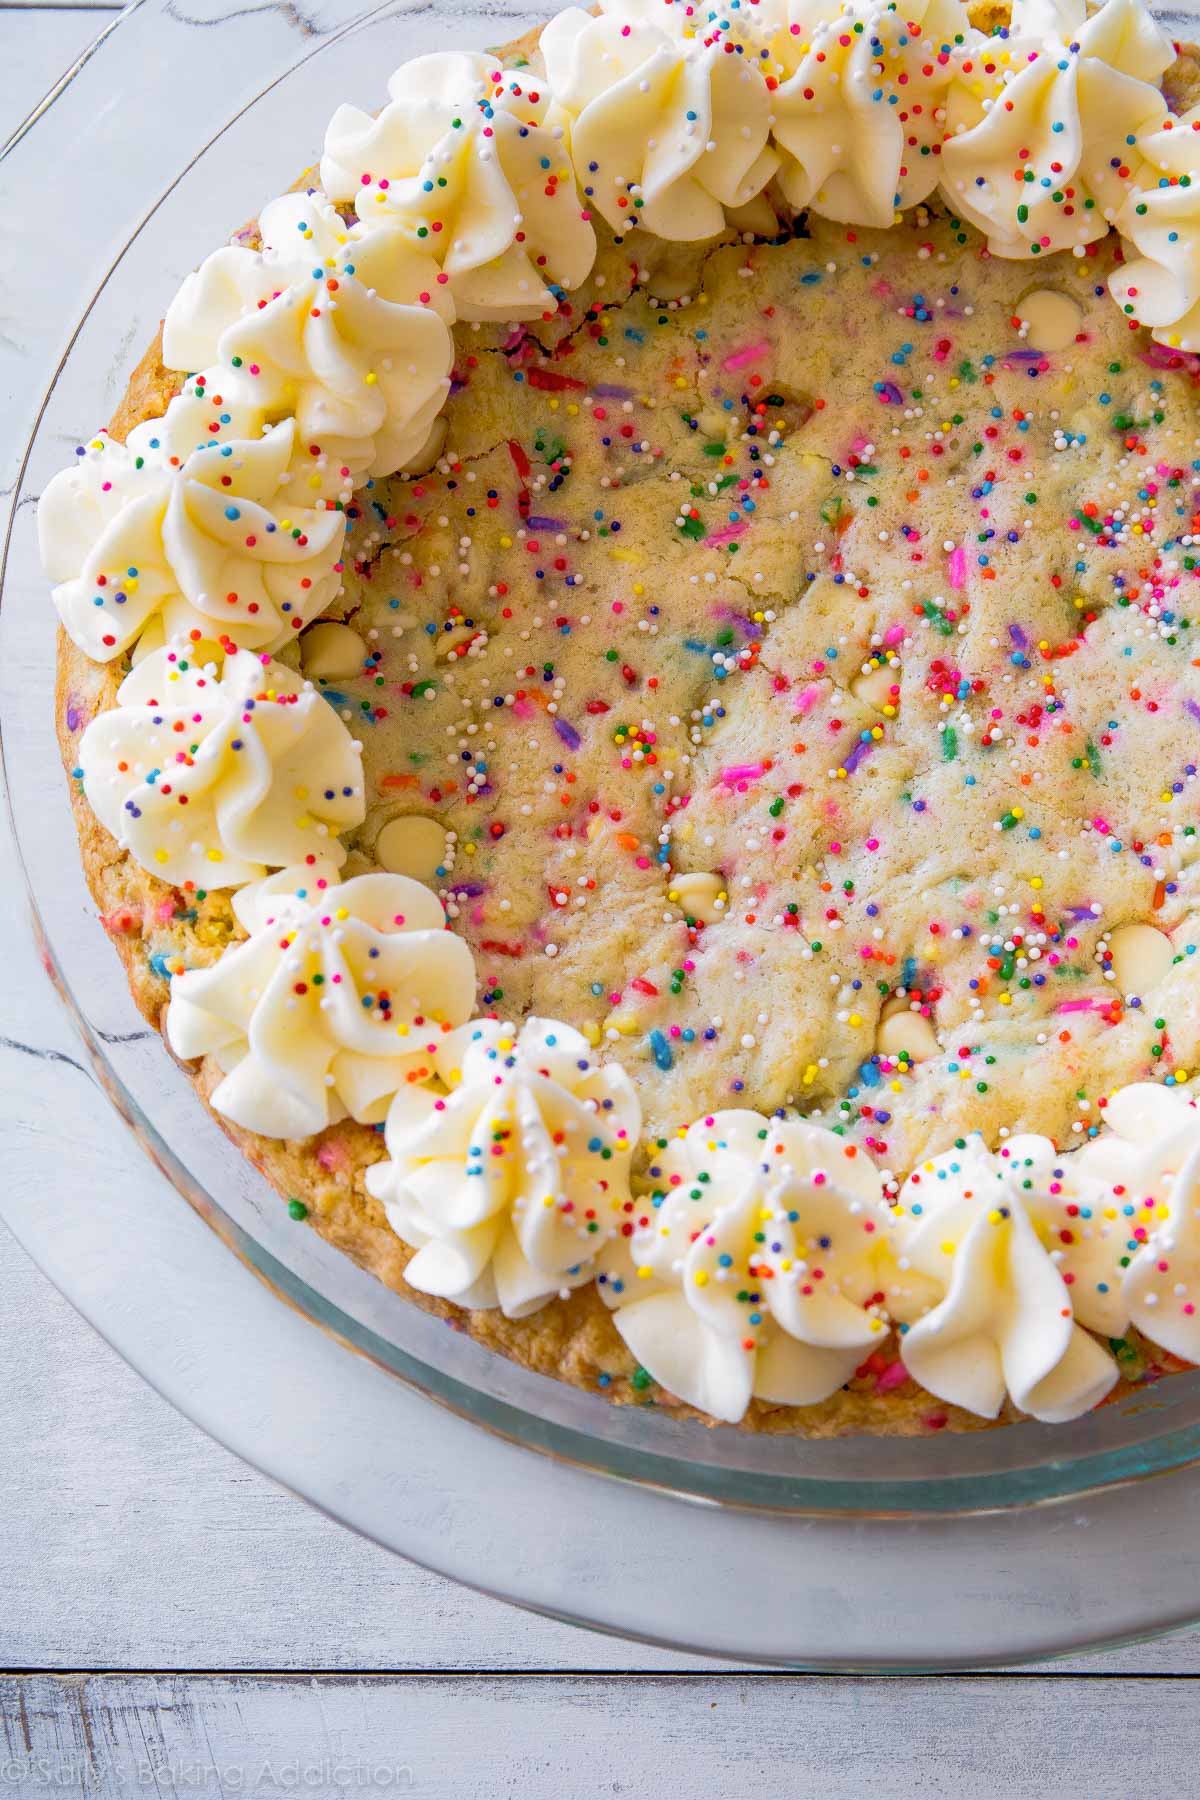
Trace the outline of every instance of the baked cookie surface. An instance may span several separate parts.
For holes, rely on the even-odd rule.
[[[934,204],[884,232],[809,218],[785,240],[666,244],[599,229],[596,268],[553,318],[518,327],[457,323],[444,448],[423,474],[370,483],[350,503],[342,594],[283,656],[317,684],[361,746],[367,817],[346,835],[345,879],[380,867],[415,876],[437,892],[477,961],[479,1012],[568,1020],[634,1083],[645,1124],[640,1166],[695,1116],[732,1107],[818,1119],[897,1178],[970,1133],[1042,1132],[1064,1148],[1087,1137],[1113,1087],[1194,1067],[1200,1047],[1200,916],[1195,795],[1200,644],[1188,604],[1198,443],[1194,366],[1125,322],[1106,291],[1117,239],[1029,264],[991,258],[974,230]],[[225,1127],[325,1236],[397,1289],[531,1367],[627,1401],[675,1403],[645,1375],[590,1285],[518,1319],[417,1294],[402,1279],[409,1257],[364,1178],[384,1154],[380,1131],[345,1119],[310,1139],[280,1141]],[[226,893],[165,886],[121,852],[76,792],[85,866],[142,1008],[158,1024],[173,972],[210,965],[245,934]],[[892,1342],[871,1352],[845,1387],[813,1407],[751,1400],[746,1422],[757,1429],[914,1431],[981,1423],[905,1379]],[[64,757],[74,769],[83,727],[112,704],[125,666],[95,667],[63,640],[59,682]],[[115,424],[117,433],[161,411],[180,383],[151,351]],[[1130,1331],[1122,1373],[1173,1365]],[[211,1096],[222,1074],[209,1058],[197,1082]]]

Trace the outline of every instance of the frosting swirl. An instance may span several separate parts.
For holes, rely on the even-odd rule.
[[[636,1203],[632,1238],[617,1240],[607,1254],[600,1284],[619,1333],[642,1365],[672,1394],[721,1420],[737,1422],[753,1396],[793,1406],[818,1402],[841,1386],[889,1329],[882,1307],[893,1274],[885,1272],[889,1226],[878,1172],[870,1161],[834,1134],[803,1122],[770,1120],[750,1111],[730,1110],[694,1123],[658,1157],[649,1174],[656,1185],[648,1199]]]
[[[787,26],[772,43],[773,64],[781,78],[772,98],[774,144],[783,153],[778,182],[789,203],[843,222],[883,228],[892,224],[896,211],[925,199],[938,183],[945,102],[966,46],[981,44],[958,0],[919,0],[902,11],[885,0],[790,0]]]
[[[572,8],[557,15],[544,29],[540,41],[557,114],[569,122],[572,154],[584,194],[616,230],[627,231],[637,224],[663,239],[689,241],[712,237],[725,227],[727,209],[739,209],[759,195],[778,167],[779,157],[768,145],[770,96],[754,57],[734,53],[740,41],[729,23],[711,24],[683,5],[638,5],[635,0],[608,0],[598,18]]]
[[[191,969],[173,979],[165,1024],[169,1044],[181,1059],[212,1055],[226,1075],[211,1096],[211,1106],[234,1123],[269,1138],[308,1138],[346,1115],[364,1123],[378,1123],[399,1086],[428,1079],[440,1041],[469,1015],[474,993],[474,966],[467,944],[447,930],[440,902],[424,886],[401,876],[372,872],[341,885],[334,865],[315,859],[239,889],[232,904],[248,940],[227,947],[211,967]]]
[[[546,123],[547,98],[531,71],[501,69],[486,55],[449,52],[419,57],[396,70],[387,84],[391,100],[376,119],[349,104],[339,107],[327,129],[321,183],[334,201],[353,203],[366,234],[385,221],[401,225],[444,269],[459,316],[474,320],[536,318],[557,311],[560,297],[583,282],[595,258],[595,238],[586,214],[581,211],[560,133]]]
[[[1157,82],[1174,57],[1173,45],[1140,0],[1110,0],[1088,19],[1084,0],[1013,0],[1011,33],[1006,43],[993,38],[964,60],[947,102],[947,139],[942,150],[942,187],[949,204],[986,234],[992,254],[1017,259],[1065,249],[1077,251],[1106,234],[1138,175],[1137,141],[1163,121],[1166,106]]]
[[[492,1018],[474,1021],[440,1040],[431,1063],[438,1084],[398,1088],[386,1120],[387,1161],[367,1171],[368,1190],[383,1202],[395,1233],[418,1250],[404,1272],[411,1286],[474,1308],[499,1306],[510,1319],[524,1317],[553,1297],[592,1280],[596,1255],[626,1218],[631,1205],[627,1169],[640,1126],[640,1110],[630,1079],[618,1065],[593,1062],[583,1035],[559,1022],[530,1017],[519,1030]]]
[[[369,232],[349,227],[322,194],[289,193],[266,206],[259,219],[261,251],[231,244],[216,251],[184,283],[168,309],[163,328],[163,358],[170,368],[206,371],[199,386],[234,387],[237,404],[259,409],[264,420],[295,415],[302,484],[311,494],[344,495],[367,479],[386,476],[420,456],[449,391],[453,347],[447,323],[453,316],[447,280],[432,257],[395,224]]]
[[[86,795],[98,819],[143,868],[173,884],[218,889],[240,886],[276,868],[319,856],[339,867],[346,855],[336,835],[363,821],[365,809],[359,747],[326,699],[289,669],[256,652],[231,650],[221,668],[193,650],[163,648],[144,657],[120,686],[116,706],[92,719],[79,745],[79,766]]]
[[[285,420],[257,440],[239,440],[194,449],[187,441],[191,427],[172,402],[163,418],[140,424],[123,445],[102,433],[81,452],[77,463],[53,477],[37,505],[40,552],[62,623],[77,646],[96,661],[107,662],[140,641],[143,649],[193,633],[270,651],[280,647],[330,604],[340,590],[345,519],[341,512],[279,507],[277,498],[292,459],[295,421]]]
[[[1200,347],[1200,105],[1178,118],[1165,118],[1160,129],[1144,135],[1137,146],[1144,161],[1139,180],[1146,185],[1128,197],[1115,223],[1125,241],[1126,262],[1109,276],[1109,289],[1126,314],[1151,330],[1154,338],[1171,348],[1194,352]]]
[[[1079,1152],[1080,1167],[1104,1190],[1105,1204],[1123,1220],[1128,1252],[1122,1295],[1128,1319],[1156,1343],[1188,1362],[1200,1362],[1200,1109],[1193,1094],[1150,1083],[1137,1083],[1116,1092],[1103,1111],[1107,1131]]]
[[[1074,1157],[1061,1158],[1047,1138],[1014,1137],[999,1155],[990,1157],[976,1133],[965,1146],[924,1163],[904,1183],[897,1211],[903,1217],[898,1242],[904,1263],[941,1286],[944,1297],[905,1331],[901,1356],[911,1374],[931,1393],[987,1418],[997,1417],[1007,1391],[1018,1408],[1044,1422],[1064,1422],[1095,1406],[1117,1381],[1117,1365],[1081,1324],[1106,1332],[1123,1329],[1126,1312],[1120,1294],[1120,1264],[1126,1241],[1119,1223],[1104,1229],[1088,1197],[1080,1207],[1080,1183],[1086,1175]]]

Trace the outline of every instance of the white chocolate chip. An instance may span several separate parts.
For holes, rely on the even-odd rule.
[[[381,829],[375,845],[375,857],[380,866],[390,872],[428,883],[435,880],[438,870],[444,868],[446,855],[446,831],[438,820],[418,815],[395,817]]]
[[[690,872],[672,878],[668,892],[670,897],[688,916],[706,924],[722,917],[726,907],[718,903],[726,891],[725,879],[718,874],[706,872]]]
[[[900,671],[885,666],[858,675],[850,682],[850,692],[855,699],[878,710],[896,703],[891,690],[898,685]]]
[[[312,680],[328,680],[345,679],[361,673],[365,654],[365,644],[359,633],[343,623],[330,621],[318,621],[302,634],[300,641],[302,669],[305,675]]]
[[[1155,985],[1171,966],[1174,952],[1169,938],[1159,929],[1143,923],[1132,923],[1118,927],[1112,933],[1109,941],[1117,987],[1124,994],[1143,994]]]
[[[1051,352],[1066,348],[1074,343],[1082,322],[1082,310],[1073,298],[1051,289],[1040,288],[1031,291],[1018,302],[1017,313],[1027,328],[1027,338],[1031,348]]]
[[[932,1024],[924,1015],[905,1010],[893,1013],[882,1021],[877,1030],[876,1049],[884,1055],[894,1056],[906,1051],[910,1062],[921,1062],[938,1056],[939,1048]]]

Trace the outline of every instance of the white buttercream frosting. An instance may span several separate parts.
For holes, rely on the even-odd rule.
[[[938,184],[947,95],[966,51],[985,42],[972,28],[960,0],[921,0],[903,8],[886,0],[790,0],[786,27],[772,40],[772,63],[781,77],[771,97],[774,142],[783,155],[778,182],[788,202],[836,220],[882,228],[892,224],[897,210],[925,199]]]
[[[144,657],[120,686],[116,706],[92,719],[80,742],[77,758],[87,798],[100,821],[143,868],[169,882],[213,889],[237,886],[314,855],[340,866],[346,854],[336,835],[363,821],[365,809],[359,746],[326,699],[291,670],[258,652],[233,650],[216,664],[190,648],[163,648]]]
[[[192,421],[171,405],[164,416],[136,427],[124,445],[102,433],[81,451],[76,463],[53,477],[38,503],[40,553],[63,626],[80,649],[97,661],[107,662],[141,642],[143,649],[193,633],[270,651],[280,647],[330,604],[340,590],[345,521],[342,512],[281,505],[278,498],[290,467],[296,426],[288,419],[256,440],[240,439],[194,449]]]
[[[1188,1362],[1200,1362],[1200,1106],[1194,1092],[1142,1082],[1114,1093],[1104,1110],[1105,1132],[1078,1154],[1081,1167],[1104,1192],[1106,1206],[1117,1209],[1126,1226],[1128,1256],[1121,1295],[1129,1318],[1147,1337]]]
[[[239,889],[233,907],[249,938],[226,948],[214,965],[185,972],[172,980],[165,1034],[180,1058],[214,1057],[225,1075],[210,1098],[214,1109],[245,1129],[273,1138],[306,1139],[348,1114],[362,1123],[379,1122],[396,1090],[431,1078],[440,1042],[469,1015],[474,995],[474,966],[466,943],[446,929],[442,905],[427,888],[402,876],[373,872],[341,884],[334,864],[315,860]]]
[[[261,250],[231,244],[216,251],[186,280],[168,309],[163,328],[163,359],[169,368],[203,372],[200,386],[225,388],[239,407],[258,408],[269,421],[295,415],[299,484],[311,493],[342,494],[370,479],[390,475],[421,456],[447,395],[454,348],[447,325],[454,315],[447,277],[432,256],[395,222],[369,233],[348,226],[323,194],[289,193],[265,207],[258,222]]]
[[[640,1127],[640,1111],[631,1081],[619,1065],[597,1063],[579,1031],[555,1021],[531,1017],[519,1028],[488,1018],[471,1022],[440,1040],[433,1059],[434,1083],[399,1087],[385,1124],[389,1160],[368,1170],[367,1187],[383,1202],[394,1231],[418,1251],[404,1271],[410,1285],[474,1308],[499,1306],[508,1317],[519,1318],[594,1277],[596,1256],[630,1216],[629,1161]]]
[[[976,1134],[964,1146],[922,1163],[901,1190],[899,1248],[906,1265],[940,1285],[944,1297],[917,1317],[902,1339],[901,1355],[910,1372],[929,1392],[985,1417],[996,1417],[1007,1393],[1019,1409],[1050,1423],[1073,1418],[1098,1403],[1118,1379],[1116,1363],[1079,1321],[1106,1333],[1123,1330],[1127,1315],[1121,1295],[1121,1265],[1127,1238],[1124,1219],[1105,1216],[1101,1197],[1074,1156],[1061,1157],[1047,1138],[1015,1137],[997,1155],[990,1155]]]
[[[532,69],[504,69],[489,55],[446,52],[418,58],[398,68],[389,81],[390,102],[376,118],[348,104],[338,108],[327,130],[320,179],[331,199],[352,204],[367,234],[378,224],[398,224],[443,267],[460,316],[469,319],[532,319],[557,310],[561,294],[581,284],[596,255],[594,233],[578,197],[561,133],[546,124],[547,94]]]
[[[616,1240],[606,1255],[601,1287],[622,1338],[644,1368],[672,1394],[723,1421],[740,1419],[753,1396],[782,1404],[812,1404],[836,1391],[889,1332],[885,1304],[899,1276],[888,1256],[890,1224],[878,1171],[867,1157],[832,1133],[804,1122],[767,1119],[752,1111],[730,1110],[695,1122],[655,1158],[650,1170],[653,1191],[636,1202],[632,1235]]]
[[[1129,195],[1115,223],[1125,241],[1125,262],[1109,276],[1109,289],[1126,314],[1152,330],[1152,336],[1169,347],[1194,352],[1200,349],[1200,106],[1177,118],[1166,117],[1160,129],[1140,137],[1138,147],[1143,159],[1139,190]]]
[[[986,234],[991,253],[1017,259],[1082,247],[1106,234],[1139,177],[1140,143],[1166,116],[1159,80],[1174,58],[1173,45],[1141,0],[1110,0],[1088,19],[1083,0],[1014,0],[1008,38],[991,38],[965,60],[948,98],[947,138],[942,151],[942,188],[949,204]]]
[[[729,210],[740,208],[759,195],[778,167],[779,157],[769,146],[770,96],[755,56],[733,53],[732,26],[714,25],[689,7],[614,0],[596,17],[575,9],[562,12],[547,25],[540,40],[556,111],[568,122],[577,178],[585,196],[619,232],[639,226],[666,240],[700,240],[722,231]]]

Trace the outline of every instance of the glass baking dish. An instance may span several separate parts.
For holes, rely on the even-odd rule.
[[[324,120],[337,99],[378,106],[384,74],[401,59],[447,45],[445,19],[418,3],[362,7],[349,0],[224,12],[210,0],[184,15],[167,0],[138,0],[108,32],[104,54],[86,53],[0,153],[0,231],[13,243],[37,241],[44,261],[59,272],[49,288],[14,281],[30,351],[18,368],[13,507],[0,575],[0,714],[9,802],[40,953],[71,1013],[101,1084],[145,1150],[225,1243],[290,1305],[410,1386],[495,1434],[588,1469],[727,1506],[812,1514],[925,1516],[1030,1506],[1186,1467],[1200,1460],[1200,1370],[1173,1377],[1064,1427],[1037,1425],[917,1439],[767,1437],[675,1420],[651,1407],[624,1408],[517,1368],[408,1304],[289,1219],[285,1206],[203,1110],[186,1078],[137,1014],[85,889],[54,731],[54,616],[36,552],[35,498],[44,482],[110,413],[180,279],[318,152]],[[456,43],[485,47],[514,38],[540,15],[488,0],[455,13]],[[1162,15],[1181,38],[1200,25],[1200,9]],[[44,206],[45,169],[53,169],[54,209]]]

